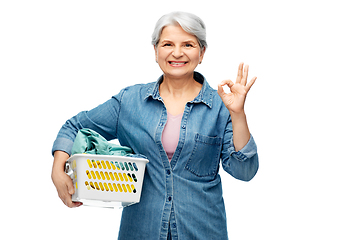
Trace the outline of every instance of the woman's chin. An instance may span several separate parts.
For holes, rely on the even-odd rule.
[[[165,72],[164,71],[165,76],[167,76],[173,78],[178,78],[178,79],[187,77],[188,76],[192,76],[194,72],[195,71],[189,71],[182,69],[173,69],[173,70]]]

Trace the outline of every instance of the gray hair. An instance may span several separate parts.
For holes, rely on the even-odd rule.
[[[192,35],[196,36],[201,49],[207,48],[206,35],[206,28],[204,22],[197,16],[193,14],[184,12],[172,12],[161,17],[156,24],[154,31],[152,35],[152,44],[157,48],[163,28],[170,25],[174,25],[179,24],[183,30]]]

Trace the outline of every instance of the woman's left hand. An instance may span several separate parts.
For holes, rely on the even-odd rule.
[[[257,78],[253,77],[249,83],[247,84],[248,71],[249,67],[247,64],[244,68],[244,63],[240,63],[238,70],[238,74],[237,76],[236,83],[234,83],[230,80],[225,80],[221,82],[218,86],[218,93],[225,105],[231,113],[240,113],[244,112],[244,107],[246,96],[248,92],[254,83]],[[223,87],[223,86],[227,85],[230,89],[230,93],[225,93]]]

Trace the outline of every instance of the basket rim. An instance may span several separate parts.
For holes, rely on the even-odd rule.
[[[86,158],[97,157],[104,159],[111,160],[115,159],[116,160],[126,160],[140,162],[145,162],[146,164],[150,161],[148,159],[144,158],[131,157],[125,156],[106,155],[93,154],[81,153],[83,154],[73,154],[67,161],[74,159],[72,158],[82,157]]]

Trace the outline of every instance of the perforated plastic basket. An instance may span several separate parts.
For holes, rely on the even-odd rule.
[[[85,205],[104,207],[124,207],[139,202],[141,193],[146,163],[150,162],[147,159],[139,158],[105,155],[81,154],[75,154],[69,158],[66,164],[66,173],[72,178],[76,192],[72,196],[72,200],[75,202],[81,202]]]

